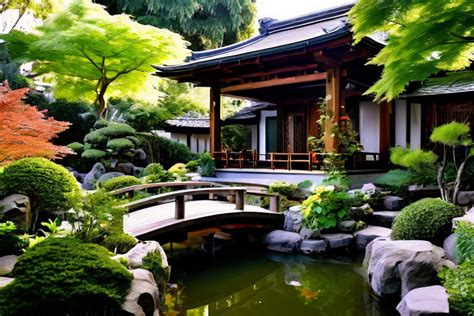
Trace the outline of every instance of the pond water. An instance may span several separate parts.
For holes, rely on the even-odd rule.
[[[313,315],[357,316],[368,315],[386,316],[395,314],[393,305],[384,305],[372,295],[363,276],[360,260],[347,257],[337,257],[315,258],[302,255],[283,255],[266,252],[251,252],[247,251],[221,254],[211,259],[191,258],[173,263],[174,272],[171,281],[179,284],[179,290],[174,294],[167,294],[165,315],[189,315],[196,316],[233,315],[238,316],[294,315],[298,316]]]

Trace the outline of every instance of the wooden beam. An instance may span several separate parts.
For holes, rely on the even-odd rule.
[[[211,87],[210,92],[210,148],[211,154],[217,151],[221,151],[221,119],[220,115],[221,109],[221,92],[219,87]]]
[[[279,78],[256,82],[247,83],[225,87],[226,88],[222,88],[222,93],[226,93],[244,90],[248,90],[257,89],[276,86],[294,84],[308,82],[313,81],[326,80],[326,72],[321,73],[317,73],[308,75],[296,76],[284,78]]]
[[[326,122],[325,129],[325,152],[337,152],[338,146],[338,142],[337,138],[332,136],[332,131],[334,126],[338,124],[340,108],[340,99],[341,95],[340,90],[340,69],[341,68],[337,67],[327,69],[326,92],[326,97],[327,107],[330,117]]]

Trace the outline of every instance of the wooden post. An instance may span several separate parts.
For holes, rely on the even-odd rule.
[[[220,116],[221,102],[221,95],[219,87],[211,87],[210,92],[210,113],[209,111],[210,119],[210,150],[212,155],[217,152],[221,151],[221,120]]]
[[[243,190],[237,190],[235,191],[236,197],[236,209],[239,210],[244,210],[244,205],[245,191]]]
[[[279,202],[280,196],[278,195],[272,195],[274,196],[270,196],[270,211],[275,212],[279,212]]]
[[[185,205],[184,196],[182,195],[180,196],[176,196],[175,199],[175,219],[184,219],[185,215]]]
[[[338,140],[334,137],[332,137],[332,130],[334,126],[338,123],[339,118],[341,101],[340,84],[340,67],[336,67],[327,69],[326,90],[326,97],[327,107],[330,117],[326,122],[325,131],[325,152],[337,152]]]

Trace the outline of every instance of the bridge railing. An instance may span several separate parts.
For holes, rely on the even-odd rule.
[[[141,209],[159,204],[174,199],[175,207],[175,219],[183,219],[185,215],[185,197],[187,196],[202,195],[207,194],[211,196],[222,194],[232,195],[235,196],[235,204],[237,210],[244,210],[245,200],[245,194],[265,197],[269,197],[270,203],[270,211],[277,212],[279,211],[279,193],[269,193],[258,191],[248,191],[246,187],[209,187],[205,188],[200,188],[180,190],[160,194],[148,197],[122,205],[130,212],[136,211]]]
[[[180,182],[167,182],[153,183],[134,185],[108,192],[113,195],[126,194],[129,199],[133,197],[135,192],[144,190],[162,188],[182,188],[209,187],[225,187],[225,185],[218,183],[213,182],[197,181],[184,181]]]

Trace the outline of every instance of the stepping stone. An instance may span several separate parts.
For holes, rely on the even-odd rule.
[[[297,233],[280,230],[274,230],[268,234],[266,238],[265,243],[268,249],[275,251],[289,253],[293,253],[299,251],[302,240],[301,236]]]
[[[327,248],[327,241],[325,240],[303,240],[301,244],[300,251],[305,254],[313,254],[318,253],[325,252]]]
[[[380,226],[388,228],[391,228],[392,224],[395,219],[400,213],[400,211],[378,211],[373,213],[373,216],[370,217],[368,221],[370,225],[376,226]]]
[[[390,211],[398,211],[402,209],[406,204],[405,200],[397,196],[384,196],[383,199],[383,204],[386,209]]]
[[[434,286],[424,287],[414,289],[407,293],[396,308],[402,316],[434,315],[449,315],[449,307],[448,296],[444,287],[437,285]]]
[[[335,249],[349,246],[352,242],[354,237],[350,234],[338,233],[334,233],[332,234],[322,234],[321,237],[327,241],[330,249]]]
[[[365,228],[354,233],[354,236],[356,241],[356,245],[357,249],[361,250],[365,250],[366,246],[373,240],[378,237],[389,237],[391,234],[391,229],[383,227],[377,226],[370,226],[369,224],[369,226]]]

